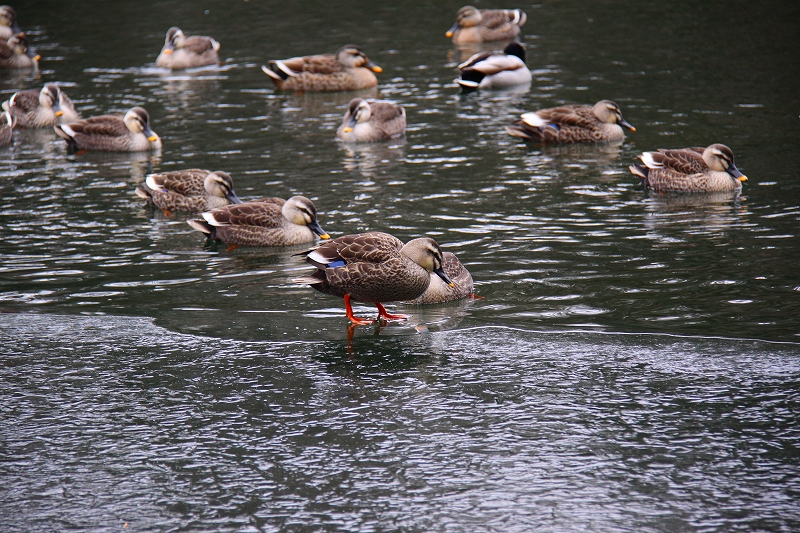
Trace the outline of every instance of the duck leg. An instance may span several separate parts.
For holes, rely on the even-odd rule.
[[[371,324],[375,320],[356,317],[353,314],[352,307],[350,301],[350,295],[345,293],[344,298],[346,309],[346,315],[349,320],[354,324],[359,325],[366,325]]]
[[[384,318],[387,320],[407,320],[409,317],[409,315],[399,314],[392,314],[388,313],[381,303],[375,301],[375,304],[378,309],[378,318]]]

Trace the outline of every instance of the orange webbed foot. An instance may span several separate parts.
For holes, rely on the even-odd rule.
[[[375,320],[363,318],[358,317],[354,316],[352,308],[349,294],[345,294],[344,297],[347,318],[355,325],[366,325],[371,324],[375,322]]]
[[[387,321],[396,320],[407,320],[409,317],[409,315],[399,314],[392,314],[388,313],[384,307],[380,303],[376,302],[375,304],[378,309],[378,315],[379,319],[384,317]]]

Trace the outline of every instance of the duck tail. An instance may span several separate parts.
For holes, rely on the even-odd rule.
[[[145,184],[140,184],[135,188],[135,193],[141,198],[147,201],[148,204],[152,204],[152,190]]]
[[[196,219],[191,219],[186,221],[192,228],[206,235],[208,238],[213,240],[216,228],[204,220]]]
[[[73,137],[74,133],[66,124],[53,126],[57,135],[65,140],[70,148],[77,148],[77,143]]]
[[[277,82],[283,82],[286,78],[280,75],[271,68],[262,64],[261,70],[270,77]]]
[[[461,77],[455,80],[463,89],[468,91],[477,89],[485,76],[485,74],[476,70],[470,69],[466,69],[461,73]]]
[[[317,274],[322,272],[318,270],[315,274],[297,277],[292,279],[293,282],[297,284],[310,285],[316,285],[325,282],[324,273],[322,273],[322,277],[318,277]]]
[[[507,133],[513,136],[521,138],[525,140],[538,140],[541,138],[541,134],[535,137],[532,133],[540,133],[535,130],[532,130],[526,126],[524,122],[519,120],[510,126],[506,126],[505,129]]]
[[[649,168],[643,165],[637,164],[633,164],[629,166],[629,171],[633,174],[640,178],[643,183],[647,182],[649,172]]]

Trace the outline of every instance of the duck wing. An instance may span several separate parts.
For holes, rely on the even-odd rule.
[[[518,9],[510,10],[504,10],[499,9],[495,10],[481,10],[481,24],[489,29],[493,29],[507,25],[523,26],[526,21],[527,16],[524,12]]]
[[[24,90],[26,91],[21,91],[12,96],[10,106],[16,108],[23,113],[27,113],[33,111],[39,107],[39,90]]]
[[[252,226],[268,228],[277,228],[282,226],[284,220],[281,209],[282,204],[271,200],[282,200],[277,199],[264,199],[270,201],[253,201],[230,205],[203,213],[203,217],[211,224],[215,226]]]
[[[292,58],[278,62],[295,73],[330,74],[334,74],[344,70],[343,66],[336,58],[335,54],[322,54],[316,55]]]
[[[185,39],[182,48],[189,52],[201,55],[209,51],[217,51],[219,48],[219,43],[210,37],[200,36],[192,36]]]
[[[111,115],[104,115],[95,117],[65,125],[74,133],[79,134],[118,137],[126,136],[129,131],[123,120],[123,116]]]
[[[535,114],[546,123],[555,125],[572,126],[581,128],[594,129],[596,128],[598,121],[591,108],[587,106],[576,106],[570,105],[536,111]]]
[[[152,189],[162,189],[185,196],[201,196],[205,194],[204,180],[211,171],[200,169],[189,169],[150,175],[147,178],[147,185]]]
[[[692,147],[681,149],[660,149],[656,152],[647,152],[650,162],[643,153],[642,159],[649,168],[666,168],[687,175],[701,173],[708,169],[702,158],[704,148],[700,147]]]

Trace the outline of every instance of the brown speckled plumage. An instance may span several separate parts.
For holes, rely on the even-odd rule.
[[[743,181],[748,180],[736,167],[732,150],[723,144],[714,144],[705,148],[699,147],[667,150],[661,149],[654,152],[644,152],[639,157],[643,163],[631,165],[629,171],[640,178],[643,184],[658,192],[685,192],[689,193],[706,192],[724,192],[741,190]]]
[[[346,142],[373,142],[389,140],[400,136],[404,133],[406,126],[406,114],[403,106],[386,101],[368,101],[361,98],[355,98],[349,103],[348,110],[344,116],[343,121],[337,131],[337,137]]]
[[[13,36],[22,32],[16,21],[16,14],[13,8],[7,5],[2,5],[0,8],[0,40],[6,41]]]
[[[20,91],[16,93],[8,100],[2,103],[3,109],[9,111],[16,120],[18,127],[27,128],[35,128],[52,127],[58,124],[73,122],[80,120],[80,116],[76,111],[70,98],[55,84],[47,84],[41,89],[35,89]]]
[[[219,63],[218,51],[221,45],[211,37],[201,36],[194,36],[186,37],[178,27],[172,27],[167,32],[164,46],[156,60],[156,67],[175,69],[182,69],[213,65]]]
[[[267,247],[276,246],[289,246],[311,242],[317,237],[329,238],[317,221],[315,205],[307,197],[296,196],[286,200],[279,198],[268,198],[231,205],[215,209],[203,214],[204,220],[194,219],[187,222],[195,229],[203,233],[211,240],[217,240],[232,245]]]
[[[447,302],[464,298],[473,294],[474,283],[470,272],[465,268],[454,254],[449,252],[443,252],[443,270],[453,282],[453,286],[446,284],[442,279],[435,275],[429,275],[430,279],[430,284],[423,294],[416,298],[405,303],[421,305],[434,304]]]
[[[0,68],[12,69],[31,68],[38,67],[39,56],[34,53],[32,49],[29,48],[27,39],[21,33],[11,37],[8,41],[0,39]]]
[[[559,143],[563,144],[585,142],[617,142],[625,139],[621,125],[635,132],[634,127],[624,120],[618,105],[608,100],[601,100],[592,106],[584,105],[570,105],[546,109],[524,114],[512,126],[506,127],[506,131],[511,135],[531,141],[543,143]]]
[[[6,111],[0,113],[0,147],[11,143],[13,133],[13,129],[15,125],[13,117]]]
[[[201,169],[189,169],[149,175],[144,183],[138,185],[135,193],[150,204],[167,211],[186,211],[196,213],[213,209],[234,203],[241,203],[234,191],[232,179],[228,173],[221,171],[212,171]]]
[[[391,235],[379,231],[345,236],[324,243],[304,254],[307,261],[319,269],[312,274],[295,279],[297,283],[310,285],[318,291],[340,297],[347,295],[360,302],[375,303],[408,300],[416,298],[426,290],[430,282],[430,271],[444,274],[441,269],[443,260],[441,250],[434,240],[427,238],[414,239],[406,244]]]
[[[506,10],[502,9],[480,10],[471,6],[464,6],[457,13],[455,23],[445,35],[452,38],[453,43],[458,44],[513,40],[519,35],[521,26],[526,22],[527,17],[525,13],[518,9]]]
[[[262,70],[271,78],[279,90],[316,92],[337,91],[349,91],[369,88],[377,86],[377,79],[373,72],[382,72],[381,68],[371,62],[359,47],[352,45],[345,45],[334,54],[314,55],[281,60],[271,60],[268,66],[262,66]]]
[[[104,115],[66,124],[57,125],[53,128],[59,136],[66,140],[71,147],[78,150],[90,150],[123,152],[144,151],[161,148],[161,140],[152,130],[149,125],[149,115],[142,107],[134,107],[123,116],[117,115]]]

